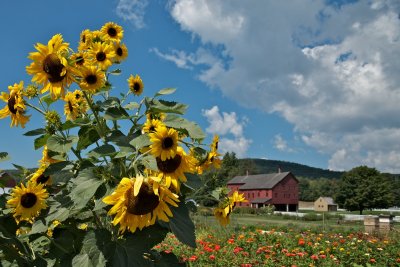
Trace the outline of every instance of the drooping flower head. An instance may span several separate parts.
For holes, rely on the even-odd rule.
[[[170,188],[171,184],[173,186],[174,192],[179,192],[180,188],[180,183],[187,181],[185,173],[193,173],[195,164],[194,165],[194,160],[191,156],[186,154],[183,148],[178,146],[176,153],[173,157],[166,159],[163,161],[160,157],[156,157],[157,166],[159,171],[159,175],[158,176],[160,180],[166,187]]]
[[[28,57],[28,58],[34,61],[30,65],[26,67],[28,74],[33,75],[32,82],[43,85],[41,92],[42,93],[49,91],[53,100],[64,96],[64,91],[73,81],[71,68],[68,64],[67,57],[69,48],[69,44],[64,42],[61,34],[56,34],[49,40],[47,45],[39,43],[34,47],[39,51],[35,52],[31,52]]]
[[[114,205],[107,214],[115,216],[112,222],[115,225],[119,224],[119,232],[123,233],[127,230],[133,233],[139,228],[141,230],[145,227],[152,225],[158,220],[169,222],[169,217],[173,216],[171,211],[168,205],[176,206],[179,201],[178,196],[170,191],[168,188],[161,186],[152,179],[139,175],[135,178],[123,178],[113,193],[103,199],[103,202],[109,205]]]
[[[157,127],[155,132],[149,134],[150,140],[152,143],[150,146],[152,155],[157,158],[158,156],[163,161],[174,157],[176,153],[178,145],[178,133],[175,129],[171,128],[166,128],[168,127],[161,125],[163,126]]]
[[[214,209],[214,214],[219,223],[223,226],[226,226],[230,221],[230,215],[238,202],[247,202],[247,201],[244,196],[244,194],[240,194],[236,191],[234,191],[231,196],[230,196],[223,201],[220,205],[220,206]]]
[[[46,200],[49,195],[45,188],[44,189],[44,184],[39,184],[28,181],[27,186],[22,185],[14,187],[11,194],[11,198],[7,202],[7,206],[12,209],[13,215],[17,223],[24,221],[33,222],[34,218],[39,215],[40,211],[47,207]]]
[[[142,131],[145,133],[151,133],[155,132],[157,127],[162,126],[163,126],[163,122],[157,119],[150,119],[148,118],[143,126]]]
[[[0,110],[0,119],[10,116],[11,118],[11,122],[10,127],[19,126],[20,124],[23,129],[28,121],[30,116],[25,115],[26,107],[22,96],[24,84],[22,80],[19,84],[15,84],[8,87],[10,93],[8,94],[4,92],[0,95],[0,99],[7,103],[7,104],[4,108]]]
[[[143,91],[144,85],[142,80],[139,75],[134,76],[132,75],[131,74],[128,80],[128,83],[130,91],[136,95],[140,95]]]
[[[64,106],[64,114],[66,115],[66,119],[69,120],[74,120],[79,117],[80,117],[87,111],[88,107],[86,100],[82,97],[82,92],[79,90],[75,90],[75,92],[68,92],[64,98],[63,100],[66,102]]]

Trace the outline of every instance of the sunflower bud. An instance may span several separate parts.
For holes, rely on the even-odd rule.
[[[27,86],[25,91],[24,93],[29,99],[37,97],[39,93],[38,88],[36,85],[31,84]]]
[[[46,128],[46,132],[53,134],[57,129],[61,128],[61,119],[59,114],[55,111],[49,111],[45,113],[45,118],[47,122]]]

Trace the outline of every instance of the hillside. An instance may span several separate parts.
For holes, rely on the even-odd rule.
[[[273,173],[278,171],[278,167],[283,172],[289,171],[293,173],[296,177],[306,177],[312,179],[316,179],[322,177],[332,179],[338,179],[344,172],[332,171],[308,166],[296,163],[276,160],[256,159],[247,158],[245,159],[240,159],[240,165],[252,167],[249,171],[250,174]]]

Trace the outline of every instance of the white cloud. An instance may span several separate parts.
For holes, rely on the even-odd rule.
[[[243,118],[240,122],[238,119],[235,112],[228,113],[224,112],[220,113],[218,106],[215,106],[210,109],[202,111],[203,116],[206,117],[210,125],[206,128],[206,132],[220,136],[219,147],[222,153],[229,152],[235,152],[239,158],[245,156],[248,149],[252,141],[244,136],[244,131],[243,127],[245,126],[247,120]]]
[[[119,0],[116,10],[117,15],[125,20],[130,21],[133,25],[135,28],[139,29],[145,27],[144,18],[145,9],[148,4],[148,0]]]
[[[278,134],[274,136],[274,147],[280,151],[285,152],[294,152],[294,149],[290,148],[288,145],[287,141],[279,134]]]
[[[397,55],[400,55],[400,2],[395,0],[364,1],[338,6],[327,5],[325,0],[305,0],[300,2],[270,1],[174,0],[170,8],[172,17],[178,22],[183,30],[188,31],[204,42],[199,49],[209,50],[208,54],[213,54],[213,47],[223,45],[221,56],[215,56],[213,61],[203,62],[204,67],[197,76],[209,86],[218,88],[228,97],[247,107],[256,107],[267,112],[277,112],[294,125],[295,129],[305,143],[323,153],[330,155],[329,169],[347,169],[362,164],[369,164],[383,171],[400,172],[400,148],[397,144],[400,139],[388,139],[384,134],[395,137],[400,129],[398,117],[400,110],[400,62]]]

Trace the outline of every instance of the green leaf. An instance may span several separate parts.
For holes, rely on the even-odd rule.
[[[110,74],[115,75],[120,75],[122,71],[120,69],[116,69],[112,71],[110,71]]]
[[[147,97],[146,105],[147,105],[149,110],[153,112],[162,112],[169,113],[184,114],[186,111],[187,107],[188,106],[180,103],[162,100],[152,99],[148,99]]]
[[[62,162],[58,162],[50,164],[46,169],[43,174],[43,175],[47,176],[52,175],[59,172],[64,169],[68,166],[73,166],[71,162],[69,161],[60,161]]]
[[[130,110],[139,108],[140,105],[136,102],[131,102],[124,106],[125,109]]]
[[[151,170],[158,171],[157,163],[155,157],[151,155],[148,155],[141,158],[141,162],[146,168]]]
[[[162,89],[155,94],[155,97],[157,97],[161,95],[166,95],[173,94],[176,90],[176,88],[166,88]]]
[[[91,126],[82,126],[79,131],[78,133],[79,139],[77,145],[77,150],[81,150],[86,149],[86,148],[100,139],[100,137],[97,131],[94,127],[90,125]]]
[[[46,133],[45,129],[41,128],[37,128],[39,129],[32,130],[25,133],[22,135],[29,136],[34,136],[39,135],[43,134],[42,135]]]
[[[108,107],[106,111],[104,117],[107,120],[116,120],[127,119],[129,118],[129,114],[121,107]]]
[[[185,204],[181,202],[178,207],[171,207],[171,210],[174,216],[170,220],[169,225],[172,231],[181,242],[191,247],[196,248],[195,231],[195,227],[189,215],[189,212]]]
[[[40,98],[43,103],[44,101],[47,105],[48,106],[49,106],[56,101],[58,100],[56,99],[52,99],[51,95],[49,94],[47,94]]]
[[[0,162],[6,161],[10,159],[10,158],[7,152],[0,152]]]
[[[71,191],[69,195],[74,203],[76,208],[79,209],[85,207],[89,200],[93,197],[97,190],[100,185],[103,184],[103,181],[98,179],[93,172],[95,168],[89,168],[80,172],[77,178],[71,179],[72,187]]]
[[[126,238],[124,239],[118,239],[116,243],[112,244],[105,248],[106,249],[105,254],[107,259],[110,266],[132,266],[136,267],[148,266],[152,266],[152,262],[151,262],[143,257],[143,254],[149,252],[151,248],[160,243],[165,237],[168,231],[157,224],[145,228],[142,230],[137,230],[134,234],[129,233],[125,234]]]
[[[201,181],[199,176],[195,174],[187,173],[185,173],[185,175],[187,179],[186,183],[185,181],[186,186],[187,186],[194,190],[200,188],[202,185],[203,187],[203,182]]]
[[[48,228],[43,222],[42,220],[36,220],[32,226],[32,228],[30,232],[28,234],[30,235],[39,233],[43,233],[47,232]]]
[[[95,231],[97,232],[91,231],[87,232],[83,240],[82,244],[81,255],[87,255],[89,261],[92,265],[97,267],[106,266],[106,260],[102,251],[101,250],[107,243],[111,242],[111,237],[108,231],[102,230]],[[80,264],[75,266],[81,266]]]
[[[200,140],[205,138],[205,135],[200,126],[199,126],[195,123],[175,115],[168,115],[166,119],[164,120],[164,124],[169,127],[171,127],[177,129],[182,130],[187,134],[193,139],[200,139]]]
[[[92,121],[88,118],[86,117],[84,118],[77,118],[76,120],[72,121],[68,120],[64,123],[62,125],[62,130],[66,130],[90,124],[91,122]]]
[[[86,254],[79,254],[75,256],[72,261],[72,266],[89,267],[94,267],[91,262],[88,255]]]
[[[47,141],[47,146],[49,150],[54,151],[60,153],[68,153],[72,147],[73,143],[77,142],[78,141],[78,137],[76,136],[69,136],[65,139],[62,137],[57,135],[53,135],[49,137]]]
[[[34,140],[34,146],[35,150],[36,150],[42,147],[46,144],[47,141],[50,136],[47,134],[43,135],[42,135]]]
[[[138,150],[144,147],[151,145],[151,142],[148,136],[149,135],[144,134],[142,135],[140,135],[132,140],[130,143],[133,146]]]
[[[104,144],[104,145],[97,147],[89,152],[87,155],[90,157],[99,158],[99,157],[110,156],[114,154],[116,152],[115,147],[109,144]]]

